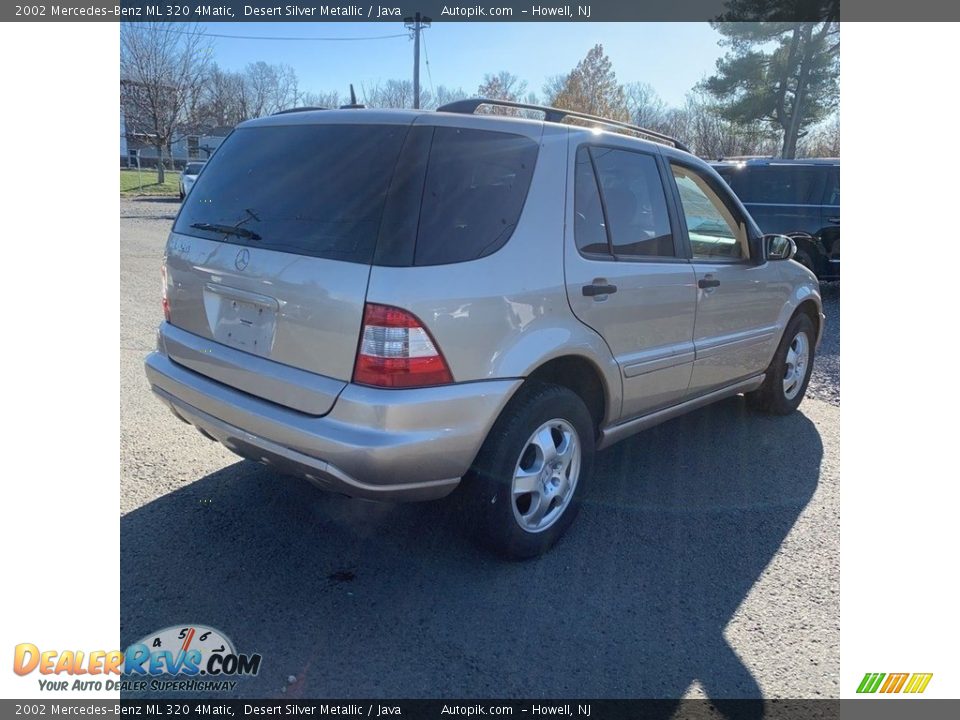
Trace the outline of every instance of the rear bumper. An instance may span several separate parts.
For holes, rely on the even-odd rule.
[[[179,417],[241,456],[275,467],[282,472],[300,476],[323,488],[356,497],[399,501],[436,499],[452,491],[469,468],[494,421],[522,380],[518,379],[465,383],[426,389],[384,390],[348,384],[327,416],[319,417],[307,415],[238,391],[173,362],[162,352],[153,352],[146,359],[146,373],[153,392]]]

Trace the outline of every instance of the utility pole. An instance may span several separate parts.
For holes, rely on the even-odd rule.
[[[419,109],[420,105],[420,84],[419,80],[420,72],[420,35],[421,31],[430,27],[432,22],[431,18],[423,16],[418,11],[414,17],[408,17],[404,19],[406,29],[412,31],[414,39],[414,46],[413,105],[414,109]]]

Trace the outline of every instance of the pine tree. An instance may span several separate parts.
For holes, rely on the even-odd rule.
[[[813,126],[822,121],[835,111],[839,103],[839,22],[827,21],[819,23],[795,23],[773,22],[743,23],[715,22],[711,25],[724,36],[723,44],[731,50],[717,62],[717,73],[704,81],[702,87],[716,99],[718,112],[729,121],[746,125],[762,121],[782,134],[781,155],[785,158],[795,158],[798,140]],[[749,6],[762,0],[734,0],[738,5]]]

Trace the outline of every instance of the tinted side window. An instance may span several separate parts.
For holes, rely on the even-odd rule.
[[[828,179],[826,190],[824,197],[824,204],[840,206],[840,175],[839,168],[831,168]]]
[[[742,180],[743,172],[733,167],[727,166],[713,166],[717,172],[737,195],[742,197]]]
[[[694,259],[718,260],[747,258],[749,254],[747,242],[747,232],[745,224],[737,219],[705,177],[686,167],[670,164],[678,188]]]
[[[434,132],[426,173],[414,259],[415,265],[435,265],[473,260],[496,251],[508,240],[519,220],[537,159],[538,145],[534,140],[516,134],[457,128],[437,127]]]
[[[590,149],[594,159],[604,201],[613,252],[616,256],[674,257],[675,252],[663,184],[654,157],[643,153],[599,147]]]
[[[407,127],[396,125],[291,125],[242,128],[233,132],[210,159],[183,206],[174,228],[175,232],[278,251],[368,264],[372,258],[387,190]],[[238,227],[246,236],[224,233],[210,226]]]
[[[824,185],[826,168],[812,166],[776,165],[750,167],[745,173],[746,188],[736,188],[744,202],[774,204],[819,204]]]
[[[574,203],[575,215],[574,235],[577,247],[582,253],[610,255],[602,206],[597,182],[588,148],[582,145],[576,153],[575,182],[575,199]]]

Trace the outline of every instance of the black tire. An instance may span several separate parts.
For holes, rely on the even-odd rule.
[[[764,384],[756,391],[746,394],[747,404],[754,408],[778,415],[787,415],[795,411],[802,401],[812,373],[816,335],[813,323],[807,314],[800,312],[794,316],[788,324],[771,364],[768,369]],[[784,385],[789,369],[787,358],[792,346],[801,333],[805,334],[807,345],[807,357],[802,376],[788,393]]]
[[[595,430],[589,411],[581,399],[569,389],[557,385],[528,382],[518,392],[501,414],[488,435],[470,471],[464,481],[477,539],[493,551],[509,559],[524,559],[538,556],[552,547],[568,528],[578,513],[588,487],[595,453]],[[539,530],[531,531],[516,514],[530,511],[545,501],[547,484],[537,485],[539,491],[515,498],[513,492],[514,475],[532,451],[536,457],[536,448],[531,448],[533,434],[557,419],[564,424],[549,428],[559,452],[566,440],[565,427],[575,432],[579,450],[579,470],[567,500],[555,496],[543,507],[556,507],[544,516],[543,522],[550,520],[550,512],[559,511],[550,524]],[[572,471],[563,470],[558,482],[563,489],[569,486]],[[531,460],[531,467],[536,468],[536,460]]]

